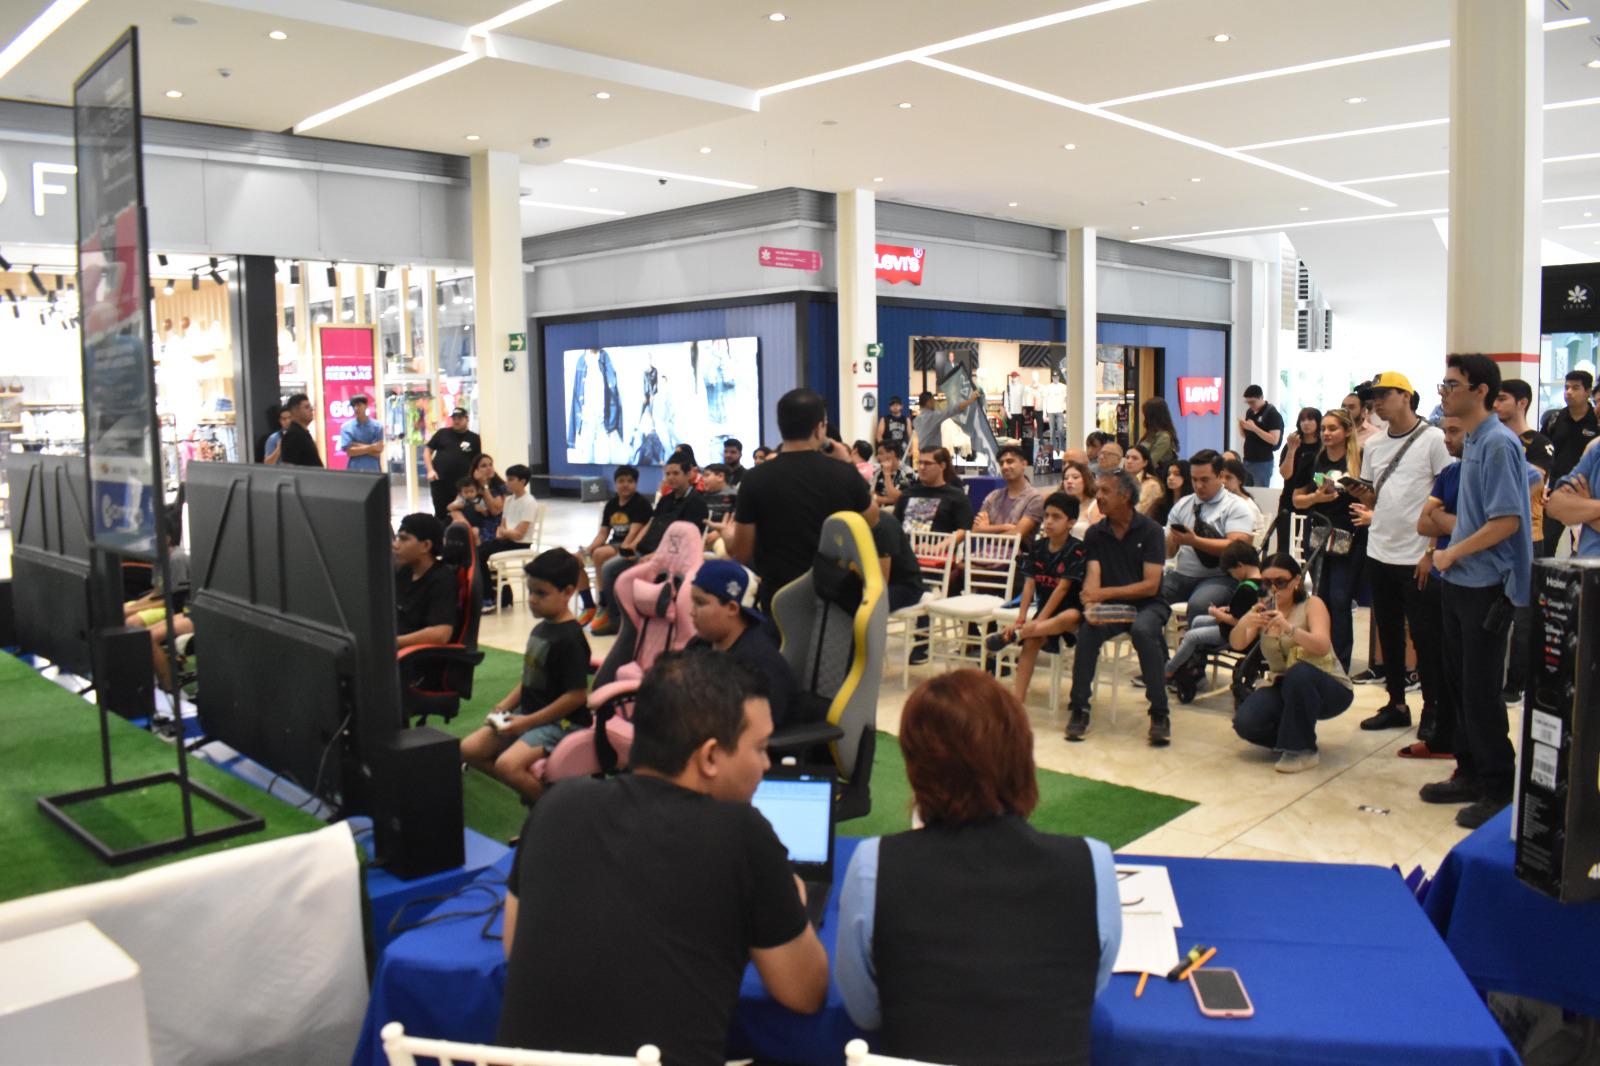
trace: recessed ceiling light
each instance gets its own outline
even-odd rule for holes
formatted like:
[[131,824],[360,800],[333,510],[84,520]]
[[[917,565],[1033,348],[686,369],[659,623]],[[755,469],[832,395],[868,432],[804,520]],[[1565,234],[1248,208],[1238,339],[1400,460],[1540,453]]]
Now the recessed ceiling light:
[[599,187],[589,187],[588,190],[589,193],[594,194],[599,193],[600,191]]
[[872,179],[874,183],[882,183],[885,179],[882,177],[875,177]]
[[1006,205],[1010,208],[1015,208],[1019,206],[1019,203],[1015,201],[1011,201]]
[[1232,40],[1231,35],[1226,33],[1219,33],[1212,35],[1211,40],[1215,43],[1227,43]]
[[1205,180],[1201,177],[1192,177],[1189,179],[1191,183],[1199,183]]
[[1140,230],[1142,228],[1138,225],[1132,225],[1130,228],[1131,230],[1136,231]]
[[699,153],[703,155],[707,155],[712,153],[712,148],[709,146],[701,146],[699,149]]
[[1063,145],[1064,150],[1073,151],[1077,149],[1077,145],[1074,143],[1067,143]]
[[174,89],[167,90],[165,94],[168,99],[179,99],[184,95],[182,91]]
[[1343,99],[1346,104],[1356,105],[1367,102],[1367,98],[1360,96],[1353,96]]
[[171,21],[173,24],[186,27],[197,25],[199,21],[195,16],[181,14],[172,16]]
[[772,12],[767,17],[769,21],[776,23],[787,21],[787,16],[781,12]]
[[1586,68],[1600,70],[1600,59],[1592,59],[1584,64]]
[[1297,209],[1301,212],[1307,212],[1311,209],[1307,206],[1302,206]]
[[276,41],[283,41],[288,39],[288,35],[286,32],[279,30],[272,30],[268,34],[269,39]]
[[465,139],[471,142],[475,142],[481,140],[480,135],[476,134],[469,134],[465,135]]
[[1583,213],[1582,217],[1587,218],[1593,217],[1593,211],[1587,211]]
[[897,107],[902,110],[912,109],[912,103],[903,101],[898,104]]
[[593,94],[595,99],[602,100],[608,100],[611,98],[611,94],[606,91],[598,91]]

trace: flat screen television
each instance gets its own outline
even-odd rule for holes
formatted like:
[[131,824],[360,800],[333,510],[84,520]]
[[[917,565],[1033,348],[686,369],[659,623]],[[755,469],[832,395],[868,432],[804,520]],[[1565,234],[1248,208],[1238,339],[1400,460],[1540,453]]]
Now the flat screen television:
[[190,467],[187,491],[192,560],[189,611],[194,623],[198,671],[198,710],[205,733],[351,814],[366,810],[365,768],[377,736],[401,728],[388,484],[383,475],[204,462]]
[[700,463],[720,461],[724,441],[737,437],[748,449],[761,439],[761,399],[758,337],[739,337],[656,344],[573,349],[563,352],[563,365],[566,460],[574,464],[662,466],[677,443],[691,444]]

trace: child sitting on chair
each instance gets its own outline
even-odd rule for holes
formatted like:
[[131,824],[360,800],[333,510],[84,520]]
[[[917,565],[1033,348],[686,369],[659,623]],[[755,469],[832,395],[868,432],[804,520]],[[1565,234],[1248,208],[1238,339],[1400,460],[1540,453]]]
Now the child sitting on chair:
[[[1015,698],[1024,705],[1039,651],[1049,644],[1054,652],[1063,637],[1069,647],[1082,618],[1082,604],[1079,596],[1086,570],[1086,555],[1083,543],[1070,534],[1079,516],[1080,500],[1066,492],[1056,491],[1045,500],[1040,535],[1034,539],[1023,564],[1024,585],[1017,620],[1002,632],[1001,646],[1016,639],[1022,642],[1014,683]],[[1037,603],[1038,609],[1031,622],[1028,618],[1029,608]]]
[[714,559],[703,562],[692,581],[693,620],[696,636],[688,647],[708,647],[728,653],[741,660],[765,677],[770,688],[769,703],[775,728],[812,719],[795,695],[796,683],[791,669],[766,629],[763,616],[755,609],[755,580],[747,569],[733,560]]
[[1261,597],[1260,562],[1257,552],[1248,541],[1231,541],[1220,555],[1219,567],[1238,583],[1227,607],[1211,606],[1205,616],[1189,619],[1187,630],[1168,663],[1165,674],[1169,682],[1197,655],[1203,660],[1211,651],[1225,646],[1233,629]]
[[572,615],[569,605],[578,585],[578,560],[567,550],[553,549],[541,553],[524,567],[528,607],[539,621],[528,636],[521,679],[496,706],[484,725],[461,742],[462,759],[475,770],[492,775],[531,801],[538,799],[544,788],[533,767],[551,752],[564,736],[591,723],[587,702],[589,648],[582,629]]

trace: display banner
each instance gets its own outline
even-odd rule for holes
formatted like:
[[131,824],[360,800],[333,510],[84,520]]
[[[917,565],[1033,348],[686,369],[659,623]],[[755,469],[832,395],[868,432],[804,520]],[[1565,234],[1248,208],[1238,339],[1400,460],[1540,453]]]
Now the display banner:
[[925,256],[924,248],[881,244],[875,244],[877,261],[875,277],[894,285],[905,280],[918,287],[921,283]]
[[158,559],[156,506],[159,499],[159,430],[156,416],[149,315],[148,246],[144,207],[139,96],[137,30],[129,29],[74,85],[74,123],[77,169],[78,260],[86,453],[91,501],[90,537],[97,547],[142,559]]
[[1222,415],[1222,391],[1223,379],[1219,377],[1178,377],[1179,395],[1179,412],[1181,416]]
[[809,272],[819,271],[822,266],[822,257],[820,251],[793,249],[768,246],[760,246],[758,254],[759,263],[762,267],[793,269]]
[[1577,333],[1600,332],[1600,263],[1585,263],[1542,268],[1542,287],[1541,330],[1546,334],[1561,332]]
[[368,396],[374,410],[382,410],[374,393],[376,381],[376,327],[369,325],[345,325],[325,324],[317,326],[316,341],[321,363],[322,396],[323,458],[327,469],[348,469],[348,456],[338,447],[342,429],[355,415],[350,399],[358,395]]

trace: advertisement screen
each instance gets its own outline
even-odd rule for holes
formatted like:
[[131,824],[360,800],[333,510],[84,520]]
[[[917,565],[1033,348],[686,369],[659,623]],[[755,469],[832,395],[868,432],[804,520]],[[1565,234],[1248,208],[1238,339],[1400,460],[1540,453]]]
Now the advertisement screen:
[[565,440],[567,462],[578,464],[661,466],[679,443],[691,445],[700,464],[721,461],[724,440],[737,437],[749,451],[760,439],[760,405],[758,337],[742,337],[659,344],[566,350],[564,354]]

